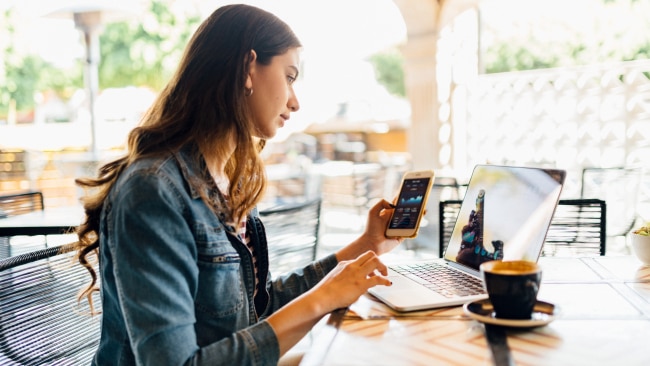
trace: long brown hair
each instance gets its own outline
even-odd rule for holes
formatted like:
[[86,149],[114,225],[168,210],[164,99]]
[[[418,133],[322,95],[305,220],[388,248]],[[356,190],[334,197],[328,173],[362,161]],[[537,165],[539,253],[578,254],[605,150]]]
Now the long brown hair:
[[[196,154],[195,159],[200,159],[202,155],[213,160],[227,160],[225,170],[231,182],[229,194],[233,217],[241,217],[260,201],[266,186],[264,166],[259,154],[266,141],[254,138],[254,127],[245,99],[245,83],[249,70],[251,50],[255,50],[257,57],[256,62],[266,65],[271,64],[271,59],[301,45],[294,33],[285,23],[272,14],[258,8],[246,5],[229,5],[218,8],[198,28],[189,42],[176,72],[144,116],[141,124],[129,133],[126,155],[101,167],[97,178],[80,178],[75,182],[89,193],[82,199],[86,218],[77,231],[79,239],[76,249],[79,262],[87,268],[92,278],[91,283],[80,294],[79,299],[87,298],[92,307],[92,294],[98,290],[97,275],[89,261],[89,255],[98,253],[101,248],[99,237],[100,214],[109,191],[124,169],[140,158],[168,154],[190,144]],[[233,141],[237,145],[232,156],[226,147],[231,146]]]

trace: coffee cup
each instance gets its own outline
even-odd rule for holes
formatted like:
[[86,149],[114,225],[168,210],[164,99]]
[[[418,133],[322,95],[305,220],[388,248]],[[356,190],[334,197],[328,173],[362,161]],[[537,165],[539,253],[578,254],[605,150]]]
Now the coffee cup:
[[542,272],[541,268],[537,263],[523,260],[509,261],[494,260],[482,263],[480,266],[480,270],[486,292],[492,305],[497,318],[512,319],[531,319],[537,299],[537,295],[540,285]]

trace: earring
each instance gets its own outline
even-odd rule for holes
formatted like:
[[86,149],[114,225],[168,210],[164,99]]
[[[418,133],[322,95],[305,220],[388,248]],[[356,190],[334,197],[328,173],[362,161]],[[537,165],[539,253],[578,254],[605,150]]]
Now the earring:
[[253,93],[253,89],[251,88],[249,89],[245,89],[245,95],[246,97],[250,97]]

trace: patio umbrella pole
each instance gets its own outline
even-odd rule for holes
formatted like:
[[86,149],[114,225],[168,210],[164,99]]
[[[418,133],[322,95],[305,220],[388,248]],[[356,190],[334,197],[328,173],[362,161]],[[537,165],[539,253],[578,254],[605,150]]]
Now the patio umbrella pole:
[[99,154],[97,142],[97,132],[95,106],[95,100],[98,89],[98,68],[100,55],[99,48],[99,30],[101,19],[100,11],[93,11],[87,12],[74,13],[75,26],[82,31],[84,38],[84,43],[86,52],[85,67],[85,79],[88,96],[88,105],[90,117],[91,139],[90,153],[92,161],[97,162],[99,158]]

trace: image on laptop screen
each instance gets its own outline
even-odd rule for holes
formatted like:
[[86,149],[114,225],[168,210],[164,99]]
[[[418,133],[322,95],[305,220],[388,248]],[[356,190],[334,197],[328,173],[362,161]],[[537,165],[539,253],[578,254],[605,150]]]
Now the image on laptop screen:
[[514,260],[521,259],[537,261],[564,182],[565,171],[559,170],[518,167],[510,167],[491,165],[477,165],[474,170],[453,232],[445,253],[445,259],[478,270],[481,263],[490,260]]

